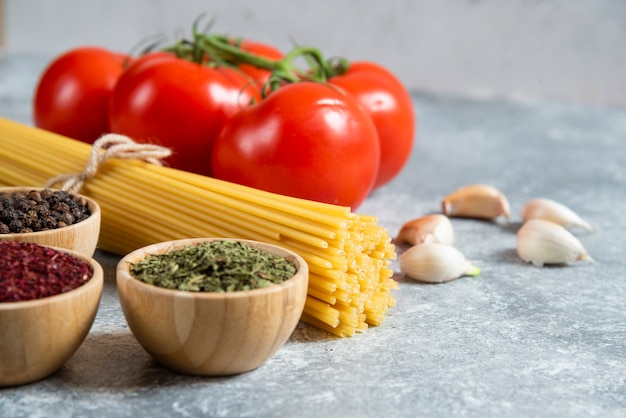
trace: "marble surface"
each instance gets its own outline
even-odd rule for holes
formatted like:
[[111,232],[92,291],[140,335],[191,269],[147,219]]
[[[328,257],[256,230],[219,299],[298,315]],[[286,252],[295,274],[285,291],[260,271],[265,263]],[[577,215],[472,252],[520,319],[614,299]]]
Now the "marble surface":
[[[517,103],[502,101],[478,101],[432,96],[417,92],[413,95],[420,126],[416,146],[409,164],[398,178],[369,197],[358,212],[372,214],[395,235],[404,221],[438,210],[441,198],[461,185],[480,182],[492,184],[504,192],[513,206],[511,223],[453,219],[456,236],[455,246],[483,270],[480,276],[437,285],[420,284],[396,275],[400,288],[394,292],[397,302],[384,324],[348,339],[339,339],[301,323],[283,348],[263,366],[246,374],[224,378],[204,378],[181,375],[160,367],[145,353],[129,331],[118,303],[113,270],[118,257],[100,252],[96,253],[106,270],[104,293],[94,326],[79,350],[59,371],[45,380],[24,386],[0,389],[0,414],[4,417],[92,416],[251,417],[626,417],[626,270],[624,262],[626,243],[626,108],[584,106],[553,102]],[[540,269],[520,261],[515,252],[516,231],[519,226],[519,210],[528,199],[547,196],[568,205],[598,228],[595,234],[577,231],[577,235],[595,261]],[[36,57],[4,57],[0,59],[0,115],[30,124],[30,99],[36,78],[46,60]]]

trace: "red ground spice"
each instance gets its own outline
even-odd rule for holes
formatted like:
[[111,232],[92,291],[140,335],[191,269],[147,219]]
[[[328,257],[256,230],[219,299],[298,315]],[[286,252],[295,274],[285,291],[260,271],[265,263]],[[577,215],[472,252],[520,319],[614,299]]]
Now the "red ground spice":
[[14,302],[38,299],[63,293],[79,287],[91,279],[94,272],[88,263],[70,254],[36,244],[13,241],[0,242],[0,302]]

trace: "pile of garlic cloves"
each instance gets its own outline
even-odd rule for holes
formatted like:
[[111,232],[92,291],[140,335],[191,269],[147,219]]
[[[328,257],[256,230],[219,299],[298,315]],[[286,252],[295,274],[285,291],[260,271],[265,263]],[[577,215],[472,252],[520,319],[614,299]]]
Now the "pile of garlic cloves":
[[549,264],[565,264],[577,261],[593,261],[579,240],[569,231],[577,227],[581,227],[590,232],[594,231],[590,224],[564,205],[549,199],[541,198],[529,201],[522,209],[523,224],[517,234],[517,254],[523,260],[539,267]]
[[397,241],[408,243],[411,247],[401,254],[398,259],[401,272],[406,276],[415,280],[428,283],[441,283],[453,280],[463,276],[475,276],[480,273],[480,269],[467,260],[459,250],[453,247],[454,235],[452,224],[448,216],[441,214],[430,214],[405,223],[396,237]]
[[[431,214],[408,221],[402,227],[396,237],[396,241],[411,245],[398,259],[401,272],[406,276],[418,281],[432,283],[442,283],[466,276],[475,276],[480,274],[480,269],[467,260],[459,250],[453,247],[454,233],[450,218],[455,217],[471,218],[495,221],[501,216],[510,221],[510,208],[509,201],[503,193],[494,187],[486,184],[474,184],[457,189],[442,199],[441,204],[442,213]],[[551,264],[565,264],[581,260],[593,261],[581,243],[570,230],[580,228],[593,233],[594,228],[586,221],[566,206],[553,200],[544,198],[531,199],[521,210],[522,224],[517,233],[517,255],[524,261],[539,267]]]

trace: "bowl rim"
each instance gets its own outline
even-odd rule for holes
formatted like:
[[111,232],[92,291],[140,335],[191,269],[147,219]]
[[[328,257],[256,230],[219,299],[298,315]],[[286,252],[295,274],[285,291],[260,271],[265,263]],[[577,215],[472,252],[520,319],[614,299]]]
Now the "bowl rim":
[[[202,238],[189,238],[159,242],[136,249],[124,256],[118,263],[116,269],[116,279],[132,283],[143,291],[162,296],[200,299],[205,300],[217,300],[249,298],[282,291],[296,285],[297,278],[308,280],[309,268],[303,257],[293,251],[278,245],[256,240],[222,237],[204,237]],[[229,292],[214,292],[192,291],[165,288],[143,282],[135,278],[130,274],[128,266],[131,260],[137,259],[140,254],[149,252],[149,255],[160,254],[182,247],[216,240],[222,240],[243,242],[270,252],[270,253],[283,256],[295,262],[297,269],[295,274],[285,281],[262,288]]]
[[17,310],[23,308],[33,308],[42,305],[57,303],[61,303],[66,299],[70,299],[89,290],[93,287],[103,287],[104,281],[104,270],[100,263],[92,257],[88,257],[78,252],[59,247],[38,245],[69,254],[86,262],[91,266],[93,272],[91,278],[81,286],[65,292],[56,295],[23,301],[9,302],[0,302],[0,312],[4,311]]
[[[12,237],[22,237],[25,239],[35,236],[40,237],[61,232],[71,232],[75,229],[82,227],[91,220],[96,220],[101,217],[101,207],[95,200],[85,195],[78,193],[70,193],[70,195],[83,198],[87,203],[90,212],[90,216],[81,221],[68,226],[43,231],[16,233],[0,234],[0,240],[6,241],[10,241]],[[61,191],[61,189],[55,188],[39,187],[18,186],[14,187],[0,187],[0,192],[10,192],[29,190],[27,191],[35,190],[39,191],[44,190],[48,190]]]

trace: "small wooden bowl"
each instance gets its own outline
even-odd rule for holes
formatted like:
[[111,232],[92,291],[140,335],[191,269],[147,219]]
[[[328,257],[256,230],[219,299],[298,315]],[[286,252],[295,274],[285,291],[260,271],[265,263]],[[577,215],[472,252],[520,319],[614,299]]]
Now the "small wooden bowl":
[[0,386],[14,386],[33,382],[45,378],[61,367],[75,352],[83,342],[93,323],[98,309],[103,287],[103,269],[97,261],[78,253],[59,248],[54,249],[69,253],[89,263],[93,270],[93,276],[88,282],[73,290],[53,296],[28,301],[0,303]]
[[[45,246],[63,248],[77,252],[87,257],[92,257],[95,252],[98,242],[101,224],[101,210],[97,202],[92,199],[82,195],[73,195],[83,197],[87,202],[90,212],[90,216],[82,221],[68,226],[45,231],[21,233],[0,234],[0,241],[13,241],[30,242]],[[44,188],[28,187],[1,187],[0,192],[5,192],[10,193],[20,191],[28,192],[32,190],[40,191]]]
[[164,366],[173,370],[194,375],[214,376],[238,374],[255,369],[272,357],[287,340],[295,328],[303,311],[308,288],[308,265],[299,255],[281,247],[249,240],[239,240],[264,251],[285,257],[296,264],[297,272],[293,277],[282,283],[259,289],[224,293],[177,291],[150,285],[132,277],[129,272],[129,263],[136,263],[148,255],[165,253],[182,247],[216,239],[200,238],[164,242],[138,249],[121,259],[117,267],[117,287],[124,314],[132,333],[145,350]]

